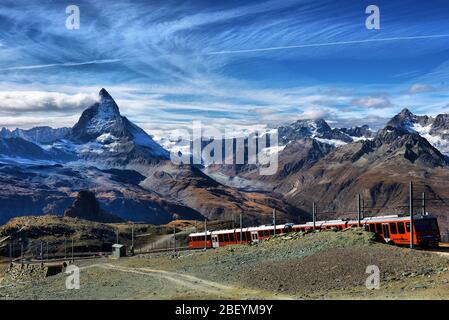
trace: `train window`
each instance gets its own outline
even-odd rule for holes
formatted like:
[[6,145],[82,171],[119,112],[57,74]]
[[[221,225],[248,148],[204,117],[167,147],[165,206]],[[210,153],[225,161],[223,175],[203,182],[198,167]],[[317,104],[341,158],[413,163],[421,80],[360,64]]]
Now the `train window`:
[[417,232],[427,232],[433,230],[437,230],[438,227],[436,221],[434,220],[417,220],[415,223],[415,228]]
[[234,242],[232,241],[236,241],[235,240],[234,234],[229,234],[229,241]]
[[219,234],[218,237],[219,242],[224,242],[224,239],[223,234]]
[[410,222],[407,222],[406,225],[406,232],[409,233],[410,231]]
[[405,232],[404,223],[402,222],[398,222],[397,225],[398,233],[400,234],[404,234]]
[[247,241],[251,241],[251,236],[250,232],[246,232],[245,235],[245,240]]
[[438,230],[438,225],[436,220],[431,220],[430,223],[431,221],[431,226],[432,230]]
[[376,233],[374,232],[376,232],[375,229],[375,224],[369,224],[370,232]]
[[382,225],[379,223],[374,224],[376,225],[376,233],[382,234],[383,233],[382,230]]
[[225,242],[229,242],[229,234],[224,234],[223,237]]
[[391,223],[389,224],[390,226],[390,230],[391,234],[397,234],[397,227],[396,223]]

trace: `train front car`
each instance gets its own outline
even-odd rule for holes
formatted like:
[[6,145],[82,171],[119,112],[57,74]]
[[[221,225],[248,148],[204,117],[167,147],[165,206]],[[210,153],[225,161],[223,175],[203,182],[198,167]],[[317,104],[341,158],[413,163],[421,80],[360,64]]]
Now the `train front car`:
[[440,231],[438,225],[437,218],[429,215],[423,216],[418,216],[414,218],[414,244],[423,247],[438,247],[439,243],[441,239]]

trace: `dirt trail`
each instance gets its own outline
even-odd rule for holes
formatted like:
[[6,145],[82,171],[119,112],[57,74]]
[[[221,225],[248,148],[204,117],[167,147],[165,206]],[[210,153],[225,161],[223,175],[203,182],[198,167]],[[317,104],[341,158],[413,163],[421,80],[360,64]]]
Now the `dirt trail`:
[[88,267],[97,267],[112,270],[149,276],[170,281],[176,284],[187,288],[191,290],[204,292],[205,293],[214,295],[218,293],[233,299],[240,299],[253,296],[263,296],[268,299],[291,299],[294,298],[286,295],[276,295],[269,293],[262,292],[258,290],[239,288],[203,279],[190,275],[166,271],[147,268],[135,268],[119,266],[107,263],[105,264],[97,264]]

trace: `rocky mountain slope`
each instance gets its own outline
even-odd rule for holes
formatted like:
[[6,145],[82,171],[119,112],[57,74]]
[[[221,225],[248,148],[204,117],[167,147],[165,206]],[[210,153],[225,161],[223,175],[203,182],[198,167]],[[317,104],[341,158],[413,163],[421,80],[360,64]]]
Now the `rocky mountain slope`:
[[[408,184],[411,180],[415,182],[417,198],[421,197],[419,192],[426,192],[428,199],[439,199],[443,200],[449,198],[449,193],[445,185],[449,175],[448,159],[424,138],[419,135],[400,128],[388,126],[376,134],[373,140],[362,141],[345,145],[334,150],[306,170],[300,170],[278,185],[278,191],[284,193],[289,202],[304,209],[310,208],[312,200],[316,202],[326,214],[322,214],[324,218],[354,217],[356,210],[356,195],[360,193],[365,201],[368,214],[406,213],[408,200]],[[442,205],[446,202],[442,201],[437,203],[428,201],[428,209],[439,216],[442,227],[446,228],[449,224],[448,216]]]
[[391,126],[398,127],[413,133],[414,132],[418,133],[425,138],[435,147],[445,154],[449,154],[449,114],[440,114],[435,117],[423,116],[419,116],[415,115],[406,108],[390,120],[387,124],[387,126]]

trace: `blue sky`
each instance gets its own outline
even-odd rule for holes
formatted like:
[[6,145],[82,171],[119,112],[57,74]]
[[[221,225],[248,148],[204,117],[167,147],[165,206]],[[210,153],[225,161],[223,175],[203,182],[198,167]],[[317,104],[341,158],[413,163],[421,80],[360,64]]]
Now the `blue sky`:
[[[217,127],[232,125],[237,129],[260,126],[272,126],[302,118],[324,118],[335,126],[367,123],[375,127],[382,125],[386,120],[406,106],[416,113],[439,114],[449,110],[449,4],[445,1],[322,1],[318,0],[218,1],[58,1],[2,0],[0,4],[0,127],[28,127],[47,124],[56,127],[73,125],[84,108],[94,101],[99,90],[104,86],[116,99],[123,114],[153,134],[163,135],[196,119]],[[78,31],[65,29],[65,8],[72,3],[80,7],[81,27]],[[380,8],[381,30],[365,29],[365,7],[374,3]]]

